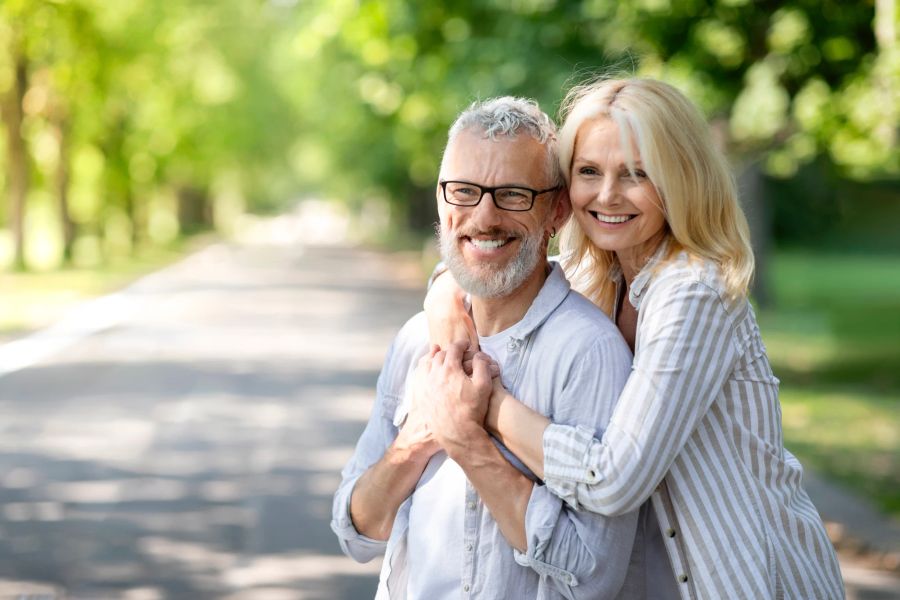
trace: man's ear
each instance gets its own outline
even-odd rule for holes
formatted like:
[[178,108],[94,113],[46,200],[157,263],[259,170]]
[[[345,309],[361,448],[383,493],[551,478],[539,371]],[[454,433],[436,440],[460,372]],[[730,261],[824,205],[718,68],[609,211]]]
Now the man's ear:
[[556,198],[554,202],[550,221],[554,230],[558,232],[567,221],[572,213],[572,208],[567,188],[564,187],[556,193]]
[[436,203],[435,208],[439,218],[442,213],[443,194],[441,186],[440,181],[436,185],[435,191],[435,195]]

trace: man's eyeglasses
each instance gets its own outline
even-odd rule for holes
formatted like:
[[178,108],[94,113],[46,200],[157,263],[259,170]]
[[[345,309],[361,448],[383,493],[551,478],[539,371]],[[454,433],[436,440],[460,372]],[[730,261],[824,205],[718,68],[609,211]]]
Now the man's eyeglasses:
[[560,190],[561,186],[543,190],[537,190],[521,187],[487,187],[463,181],[439,181],[442,189],[445,202],[454,205],[472,207],[478,205],[485,194],[489,194],[497,208],[510,211],[527,211],[531,209],[537,196],[543,194]]

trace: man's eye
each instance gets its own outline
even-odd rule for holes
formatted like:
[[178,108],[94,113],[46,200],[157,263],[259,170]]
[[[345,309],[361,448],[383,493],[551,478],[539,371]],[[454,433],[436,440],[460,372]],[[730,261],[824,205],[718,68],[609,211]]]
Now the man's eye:
[[462,195],[464,196],[471,195],[473,196],[478,194],[478,190],[476,188],[468,187],[457,187],[452,189],[452,193],[458,195]]
[[527,195],[524,191],[515,189],[502,189],[497,192],[501,199],[514,201],[523,199],[527,197]]
[[643,179],[647,178],[647,176],[646,172],[640,169],[636,169],[634,172],[634,176],[638,178]]

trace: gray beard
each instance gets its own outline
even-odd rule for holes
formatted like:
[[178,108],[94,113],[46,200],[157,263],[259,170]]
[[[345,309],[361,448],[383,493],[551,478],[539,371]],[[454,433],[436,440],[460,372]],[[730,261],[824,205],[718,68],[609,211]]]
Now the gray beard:
[[467,264],[457,244],[457,237],[447,232],[441,227],[439,231],[440,248],[442,259],[462,289],[473,296],[484,298],[495,298],[507,296],[520,287],[537,268],[543,256],[543,246],[544,236],[542,231],[538,231],[534,235],[521,238],[520,250],[506,265],[496,266],[489,263],[481,264],[474,268]]

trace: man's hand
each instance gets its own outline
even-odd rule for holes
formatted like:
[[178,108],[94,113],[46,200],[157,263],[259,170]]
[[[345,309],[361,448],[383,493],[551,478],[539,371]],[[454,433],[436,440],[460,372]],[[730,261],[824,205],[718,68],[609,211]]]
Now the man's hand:
[[427,416],[428,425],[435,439],[451,458],[465,451],[475,434],[487,435],[483,427],[492,388],[491,359],[481,352],[472,357],[472,376],[466,375],[463,366],[463,360],[468,341],[461,341],[450,345],[446,350],[433,350],[430,355],[422,358],[417,367],[414,382],[414,401]]
[[[404,422],[392,446],[395,449],[409,453],[409,457],[420,458],[429,458],[441,449],[428,423],[428,407],[422,396],[423,391],[427,389],[427,371],[418,367],[414,373],[411,404]],[[424,361],[430,361],[439,350],[438,346],[432,346],[430,353],[421,359],[419,365]]]

